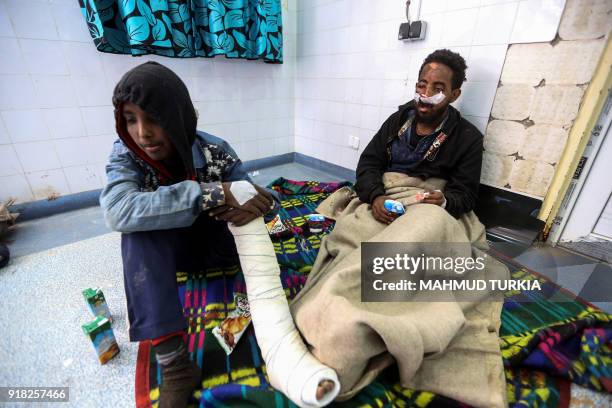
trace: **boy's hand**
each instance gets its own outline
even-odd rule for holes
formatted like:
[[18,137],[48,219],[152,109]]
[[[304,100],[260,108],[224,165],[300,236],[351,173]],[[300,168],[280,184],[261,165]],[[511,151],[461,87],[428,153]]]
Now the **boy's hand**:
[[225,198],[225,205],[235,209],[237,209],[253,213],[257,216],[260,216],[266,213],[270,210],[270,204],[266,198],[260,193],[256,195],[241,205],[237,200],[231,191],[231,182],[223,182],[222,185],[224,190]]

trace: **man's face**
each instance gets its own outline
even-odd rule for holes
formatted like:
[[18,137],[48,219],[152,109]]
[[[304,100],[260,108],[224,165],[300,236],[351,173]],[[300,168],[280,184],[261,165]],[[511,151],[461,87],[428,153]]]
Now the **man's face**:
[[415,89],[417,93],[430,97],[441,92],[445,95],[445,99],[437,105],[426,104],[421,102],[417,104],[416,114],[417,120],[426,123],[437,123],[445,113],[448,105],[456,100],[461,93],[460,89],[452,89],[452,85],[453,71],[447,66],[440,63],[433,62],[424,66]]
[[136,144],[152,159],[158,161],[164,161],[169,159],[173,156],[175,151],[174,146],[161,126],[151,118],[138,106],[130,102],[123,103],[122,115],[125,119],[128,133]]

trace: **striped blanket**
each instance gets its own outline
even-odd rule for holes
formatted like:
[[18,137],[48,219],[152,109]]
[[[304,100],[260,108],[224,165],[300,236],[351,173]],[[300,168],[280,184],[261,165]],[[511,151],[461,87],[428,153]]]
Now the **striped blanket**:
[[[597,391],[612,392],[612,317],[570,294],[557,294],[555,303],[546,300],[546,293],[559,290],[558,286],[545,278],[516,264],[501,254],[491,251],[493,255],[508,265],[513,277],[519,279],[539,279],[544,294],[507,292],[503,310],[500,345],[506,372],[508,399],[511,406],[568,407],[572,382]],[[295,407],[286,397],[271,388],[267,380],[265,365],[258,349],[252,324],[228,357],[211,332],[234,308],[234,293],[247,293],[239,266],[207,270],[193,274],[178,272],[179,293],[189,325],[186,339],[191,357],[203,369],[203,388],[195,392],[192,406],[211,407],[241,406],[264,407]],[[321,239],[333,229],[333,221],[327,220],[321,234],[302,233],[306,215],[313,213],[318,204],[332,192],[348,183],[299,182],[280,178],[269,185],[280,193],[282,199],[281,218],[295,231],[292,237],[273,240],[281,272],[281,280],[288,298],[292,299],[303,286],[317,254]],[[353,399],[336,405],[343,407],[377,407],[386,406],[409,407],[466,407],[462,403],[424,391],[403,388],[399,385],[397,368],[391,367]],[[159,393],[160,373],[149,342],[140,342],[136,373],[136,404],[138,408],[155,407]],[[530,302],[521,302],[525,296],[533,296]]]

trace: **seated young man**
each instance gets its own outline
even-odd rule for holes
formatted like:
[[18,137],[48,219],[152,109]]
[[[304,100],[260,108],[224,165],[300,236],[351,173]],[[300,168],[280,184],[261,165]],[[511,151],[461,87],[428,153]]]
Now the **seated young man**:
[[[130,341],[152,340],[157,359],[162,368],[162,384],[159,400],[159,407],[185,407],[194,388],[200,383],[201,372],[189,358],[181,336],[187,325],[177,290],[176,271],[199,271],[209,266],[235,265],[238,261],[235,244],[226,224],[243,225],[269,211],[274,203],[272,195],[260,187],[252,186],[239,158],[226,142],[218,138],[196,130],[197,115],[186,86],[174,72],[156,62],[147,62],[127,72],[115,87],[113,98],[118,139],[114,144],[107,168],[108,183],[102,192],[100,201],[106,221],[112,229],[122,232],[122,252]],[[234,195],[236,186],[242,187],[242,194]]]
[[460,55],[442,48],[427,56],[420,69],[414,100],[403,105],[387,119],[361,155],[357,168],[355,189],[361,201],[371,204],[373,215],[378,221],[389,224],[395,219],[384,207],[385,193],[382,175],[386,172],[397,172],[424,179],[434,177],[448,180],[443,192],[431,190],[422,202],[441,206],[454,217],[458,218],[475,208],[480,178],[483,149],[483,137],[479,130],[468,121],[450,104],[459,98],[462,84],[465,80],[466,62]]

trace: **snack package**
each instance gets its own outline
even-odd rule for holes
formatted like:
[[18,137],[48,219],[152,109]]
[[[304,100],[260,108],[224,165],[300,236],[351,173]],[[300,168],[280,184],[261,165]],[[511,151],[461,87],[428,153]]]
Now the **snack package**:
[[311,233],[318,233],[322,232],[325,220],[325,216],[324,216],[320,214],[309,214],[307,217],[309,229]]
[[234,294],[234,301],[236,306],[235,310],[229,313],[219,326],[213,328],[212,333],[228,356],[232,352],[251,321],[249,306],[247,296],[243,294]]
[[120,352],[109,319],[103,316],[98,316],[92,321],[82,325],[82,330],[91,340],[98,356],[98,358],[101,364],[105,364]]
[[107,318],[112,323],[112,317],[103,293],[101,289],[97,288],[87,288],[82,292],[85,299],[87,303],[89,309],[94,316],[103,316]]
[[285,226],[281,220],[279,215],[277,214],[272,220],[266,223],[266,227],[268,231],[269,235],[277,237],[278,236],[288,235],[287,234],[291,235],[291,231]]
[[384,208],[391,213],[396,216],[399,216],[405,213],[405,209],[402,203],[398,201],[394,200],[388,200],[390,199],[384,201]]

